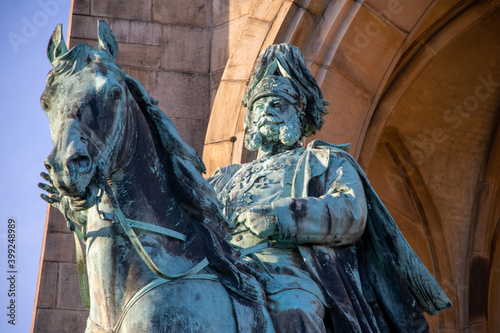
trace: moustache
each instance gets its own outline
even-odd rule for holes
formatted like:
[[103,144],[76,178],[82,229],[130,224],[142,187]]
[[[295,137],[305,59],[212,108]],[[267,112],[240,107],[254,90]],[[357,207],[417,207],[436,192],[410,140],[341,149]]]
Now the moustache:
[[283,123],[283,121],[281,121],[276,117],[271,116],[267,116],[262,118],[257,122],[254,124],[258,127],[261,127],[265,125],[272,124],[279,125]]

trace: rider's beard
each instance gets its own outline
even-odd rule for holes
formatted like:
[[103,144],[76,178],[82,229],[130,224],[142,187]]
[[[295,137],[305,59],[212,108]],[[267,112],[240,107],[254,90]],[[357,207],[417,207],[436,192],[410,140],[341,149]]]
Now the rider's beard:
[[280,130],[281,125],[274,123],[267,123],[263,125],[257,130],[261,133],[262,141],[263,145],[269,144],[273,143],[278,142],[279,138]]
[[283,124],[267,123],[259,127],[254,125],[250,128],[249,128],[245,137],[245,145],[248,150],[253,151],[257,150],[264,145],[280,142],[286,146],[294,145],[302,136],[300,124],[298,118],[294,118]]
[[251,151],[255,151],[259,149],[262,145],[262,136],[257,129],[257,131],[256,131],[254,126],[253,125],[251,130],[250,128],[246,133],[244,142],[246,148]]
[[289,146],[294,144],[301,138],[302,134],[300,122],[298,117],[294,117],[287,122],[288,123],[282,124],[279,128],[279,139],[285,146]]

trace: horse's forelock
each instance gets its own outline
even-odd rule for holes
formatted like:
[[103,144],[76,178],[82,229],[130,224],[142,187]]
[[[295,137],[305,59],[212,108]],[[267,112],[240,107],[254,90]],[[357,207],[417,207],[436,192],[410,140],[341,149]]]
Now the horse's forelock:
[[50,71],[48,79],[49,86],[58,76],[67,75],[73,75],[81,71],[91,62],[97,63],[101,63],[108,69],[118,74],[123,78],[125,77],[125,73],[116,65],[115,60],[109,53],[101,51],[97,51],[90,45],[83,43],[77,45],[66,53],[58,57],[56,66]]

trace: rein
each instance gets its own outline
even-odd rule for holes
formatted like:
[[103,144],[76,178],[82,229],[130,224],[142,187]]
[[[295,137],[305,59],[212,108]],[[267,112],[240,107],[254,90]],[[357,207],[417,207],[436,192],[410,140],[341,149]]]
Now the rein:
[[[140,256],[153,273],[154,273],[159,277],[168,280],[177,280],[189,275],[195,274],[205,268],[209,263],[206,257],[199,263],[191,269],[184,273],[175,275],[170,275],[165,273],[155,264],[142,245],[133,228],[145,230],[166,235],[182,241],[186,241],[186,236],[173,230],[129,219],[126,218],[121,210],[117,201],[113,194],[109,184],[103,179],[101,181],[101,198],[104,192],[106,192],[113,206],[114,211],[110,214],[102,214],[99,210],[98,204],[100,200],[98,198],[97,209],[102,218],[107,219],[111,218],[110,220],[116,223],[119,222],[126,233],[129,239]],[[100,178],[104,178],[101,174]],[[112,218],[113,215],[116,218]]]
[[[122,313],[120,324],[123,319],[124,315],[128,310],[138,299],[151,290],[165,283],[185,278],[197,278],[214,280],[218,280],[217,276],[212,274],[197,274],[210,264],[206,257],[191,269],[181,274],[170,275],[164,272],[157,266],[145,250],[134,229],[134,228],[168,236],[182,241],[186,241],[187,237],[183,234],[170,229],[126,218],[121,210],[117,201],[109,185],[104,179],[101,173],[98,173],[100,192],[96,205],[97,210],[101,218],[121,225],[135,249],[145,263],[156,276],[160,277],[154,280],[137,292],[125,307]],[[90,299],[88,289],[88,284],[85,269],[85,263],[81,244],[78,240],[79,237],[85,244],[87,239],[85,227],[83,231],[76,227],[73,229],[75,241],[78,272],[80,288],[82,299],[86,307],[90,308]],[[108,195],[114,209],[111,213],[99,211],[99,203],[104,193]],[[72,216],[66,216],[70,221]],[[196,273],[197,276],[193,277]]]

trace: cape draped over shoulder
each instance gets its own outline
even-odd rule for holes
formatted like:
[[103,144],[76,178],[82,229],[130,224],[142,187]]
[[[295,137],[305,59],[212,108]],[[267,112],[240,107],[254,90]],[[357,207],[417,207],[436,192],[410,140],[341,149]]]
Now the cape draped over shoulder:
[[[302,244],[297,246],[314,280],[322,287],[333,314],[325,320],[339,332],[426,332],[430,329],[421,311],[434,314],[451,307],[450,301],[440,286],[410,246],[376,193],[359,165],[348,152],[350,145],[336,145],[317,140],[310,143],[301,156],[294,170],[292,189],[292,198],[312,196],[309,192],[309,185],[312,180],[322,176],[333,168],[330,157],[336,155],[349,161],[361,179],[368,207],[368,212],[366,228],[360,239],[350,246],[336,247],[321,245]],[[242,165],[229,165],[218,169],[210,181],[216,192],[220,192]],[[328,189],[331,184],[325,184],[324,188]]]

